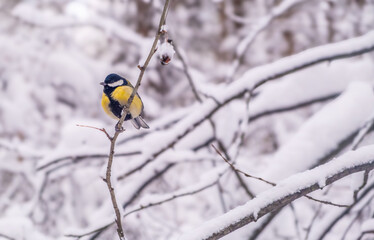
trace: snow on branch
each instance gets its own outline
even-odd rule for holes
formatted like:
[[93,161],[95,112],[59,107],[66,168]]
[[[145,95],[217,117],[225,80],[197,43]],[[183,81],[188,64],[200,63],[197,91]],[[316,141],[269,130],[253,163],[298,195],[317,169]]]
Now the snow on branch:
[[359,132],[353,141],[351,148],[351,149],[356,150],[359,145],[368,133],[370,132],[371,128],[373,128],[374,124],[374,114],[372,114],[367,122],[363,125],[359,131]]
[[215,100],[211,99],[206,99],[203,103],[196,107],[194,112],[168,130],[161,133],[156,133],[147,137],[146,140],[148,143],[146,149],[143,150],[144,154],[143,159],[138,166],[121,175],[120,179],[130,175],[141,169],[152,161],[165,151],[173,146],[198,126],[211,117],[214,113],[233,100],[243,96],[248,91],[252,91],[267,82],[308,67],[321,62],[351,57],[366,53],[374,50],[374,30],[365,35],[336,43],[324,45],[306,50],[292,56],[286,57],[272,63],[257,67],[247,71],[240,79],[222,88],[222,91],[218,91],[214,97]]
[[337,98],[325,106],[306,121],[300,128],[294,136],[281,147],[273,157],[272,163],[278,166],[264,171],[262,176],[273,181],[277,181],[297,172],[303,171],[318,165],[329,159],[348,144],[342,144],[346,139],[350,139],[350,136],[355,134],[366,121],[371,114],[371,112],[374,107],[374,95],[369,84],[362,82],[354,82],[349,85],[346,91]]
[[331,94],[326,96],[322,96],[318,98],[310,99],[301,102],[297,102],[283,107],[274,107],[273,109],[269,110],[262,110],[262,111],[250,116],[248,121],[255,121],[263,117],[279,113],[287,112],[290,111],[305,107],[317,103],[325,102],[333,99],[337,97],[341,93],[333,93]]
[[[327,101],[336,97],[347,88],[349,84],[357,80],[369,83],[373,86],[372,79],[374,72],[364,70],[372,67],[372,61],[369,56],[358,61],[353,61],[350,59],[334,62],[330,64],[322,64],[315,66],[285,77],[280,81],[274,82],[261,89],[259,94],[255,97],[251,103],[250,112],[250,120],[253,121],[263,116],[295,109],[319,102]],[[290,91],[290,89],[299,89],[299,91]],[[344,75],[341,74],[341,69],[344,69]]]
[[179,240],[210,239],[218,239],[252,222],[256,221],[261,217],[271,212],[279,209],[297,199],[309,193],[322,188],[344,177],[357,172],[372,170],[374,167],[374,145],[370,145],[359,149],[355,151],[351,151],[323,165],[307,171],[293,175],[284,180],[274,187],[262,193],[252,200],[241,206],[237,207],[225,214],[207,222],[197,229],[183,235]]

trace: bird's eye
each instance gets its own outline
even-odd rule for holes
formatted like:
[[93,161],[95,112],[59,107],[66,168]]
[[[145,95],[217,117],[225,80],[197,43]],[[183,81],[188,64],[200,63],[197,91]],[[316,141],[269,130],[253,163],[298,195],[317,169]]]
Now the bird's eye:
[[112,83],[107,84],[111,87],[115,87],[123,85],[124,81],[122,80],[117,81]]

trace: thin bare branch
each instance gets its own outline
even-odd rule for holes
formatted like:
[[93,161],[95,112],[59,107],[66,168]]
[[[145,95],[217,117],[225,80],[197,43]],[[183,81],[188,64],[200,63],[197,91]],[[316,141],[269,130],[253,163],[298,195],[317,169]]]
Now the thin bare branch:
[[[254,198],[255,196],[249,188],[241,176],[237,171],[233,171],[239,183],[246,193],[250,198]],[[226,157],[224,158],[228,160],[228,161],[232,161],[231,160],[229,156],[228,152],[221,140],[216,139],[217,141],[217,143],[222,152],[222,155]]]
[[265,229],[278,214],[284,208],[280,208],[280,209],[274,211],[268,214],[266,218],[261,224],[261,225],[254,230],[252,232],[248,240],[256,240]]
[[98,130],[104,133],[110,141],[112,140],[110,135],[109,135],[105,129],[106,128],[100,128],[92,126],[82,125],[76,124],[76,126],[81,127],[90,128]]
[[111,176],[111,170],[113,159],[114,154],[115,142],[120,132],[121,131],[116,131],[115,135],[114,136],[110,142],[111,142],[107,168],[105,181],[108,187],[116,217],[115,221],[117,225],[117,232],[120,240],[124,239],[124,233],[121,221],[121,217],[116,198],[113,186],[112,187]]
[[313,225],[318,217],[323,205],[324,204],[319,204],[317,210],[316,210],[314,215],[310,223],[306,229],[305,240],[308,240],[310,232],[313,226]]
[[277,185],[276,184],[268,181],[260,177],[257,177],[246,173],[238,169],[224,157],[220,151],[212,144],[211,145],[215,150],[221,157],[232,169],[233,170],[242,174],[247,177],[256,179],[263,182],[273,186]]
[[200,192],[205,190],[217,184],[218,182],[218,180],[215,181],[207,185],[189,192],[186,192],[179,194],[172,195],[172,196],[161,201],[153,202],[130,211],[124,214],[124,218],[125,217],[135,212],[137,212],[144,209],[155,206],[160,205],[167,202],[171,201],[178,198],[186,196],[193,195]]
[[113,222],[111,223],[110,223],[99,228],[89,232],[82,234],[68,234],[64,236],[69,237],[74,237],[79,239],[80,238],[85,237],[83,236],[88,236],[98,232],[101,231],[105,230],[114,224],[114,222]]
[[345,240],[347,235],[349,231],[357,220],[362,217],[362,213],[367,207],[367,205],[363,205],[365,206],[362,206],[360,210],[357,212],[355,217],[351,220],[346,229],[345,229],[341,238],[341,240]]
[[122,206],[123,206],[123,209],[126,209],[130,204],[134,202],[134,201],[143,191],[148,185],[154,181],[159,178],[175,165],[177,163],[169,163],[171,164],[167,164],[164,168],[159,171],[158,171],[143,183],[134,193],[129,199],[129,200],[125,202]]
[[[85,159],[102,158],[107,158],[110,156],[107,154],[102,154],[96,153],[98,154],[83,154],[67,156],[57,158],[41,165],[36,168],[36,171],[40,171],[45,169],[53,165],[59,164],[62,162],[68,161],[72,161],[74,163],[78,162]],[[142,154],[140,153],[142,152],[136,151],[133,152],[121,153],[114,154],[115,157],[130,156]]]
[[324,204],[333,206],[337,207],[348,208],[349,206],[350,205],[339,204],[333,203],[329,201],[321,200],[315,198],[310,196],[311,195],[305,195],[305,197],[311,200]]
[[[236,168],[231,162],[227,160],[219,150],[212,144],[211,145],[215,150],[221,157],[231,168],[234,171],[242,174],[247,177],[256,179],[270,185],[275,186],[276,186],[276,184],[267,180],[263,179],[264,178],[254,176],[247,173],[241,170]],[[327,201],[317,199],[308,195],[305,195],[305,197],[311,200],[321,203],[338,207],[350,207],[347,205],[338,204]]]
[[[324,230],[322,230],[320,235],[316,239],[322,240],[329,232],[339,221],[341,219],[346,215],[351,212],[351,210],[363,200],[364,200],[367,195],[371,192],[373,191],[374,187],[374,183],[373,183],[364,190],[360,195],[357,200],[358,201],[354,201],[348,208],[346,208],[338,215],[328,224],[323,226],[324,228]],[[372,197],[368,200],[370,201]]]
[[195,85],[190,73],[189,68],[187,64],[187,62],[184,56],[180,51],[178,45],[177,45],[174,40],[174,48],[177,55],[181,61],[183,66],[183,70],[185,75],[186,76],[190,86],[191,86],[192,91],[196,99],[197,99],[201,104],[202,100],[198,93]]
[[358,194],[366,185],[368,180],[369,172],[370,171],[365,171],[364,174],[363,181],[360,187],[354,191],[354,192],[353,196],[355,201],[357,201]]
[[291,211],[294,217],[294,223],[298,239],[301,240],[300,225],[296,212],[295,208],[293,203],[290,203],[289,205],[291,209]]
[[[147,58],[142,66],[138,66],[140,70],[140,73],[136,84],[131,95],[128,100],[128,101],[124,108],[125,113],[127,113],[130,106],[140,86],[143,76],[148,65],[151,59],[156,51],[158,41],[162,33],[161,29],[162,27],[165,23],[170,1],[171,0],[166,0],[160,20],[158,28],[156,33],[155,38]],[[120,125],[121,127],[125,117],[126,116],[122,116],[122,117],[120,121]],[[125,115],[127,114],[122,114]]]

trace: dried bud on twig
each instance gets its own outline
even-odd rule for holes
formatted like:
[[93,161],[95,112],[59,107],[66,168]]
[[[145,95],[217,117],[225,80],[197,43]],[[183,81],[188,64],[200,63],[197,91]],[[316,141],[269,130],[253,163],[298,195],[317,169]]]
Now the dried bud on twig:
[[160,61],[162,65],[166,65],[169,64],[173,57],[175,52],[174,48],[172,44],[172,40],[168,38],[167,25],[163,25],[161,28],[160,32],[161,32],[160,40],[160,44],[157,50]]
[[159,57],[162,65],[166,65],[169,64],[174,55],[175,51],[171,43],[173,41],[169,40],[171,41],[167,41],[161,44],[158,50],[159,52]]

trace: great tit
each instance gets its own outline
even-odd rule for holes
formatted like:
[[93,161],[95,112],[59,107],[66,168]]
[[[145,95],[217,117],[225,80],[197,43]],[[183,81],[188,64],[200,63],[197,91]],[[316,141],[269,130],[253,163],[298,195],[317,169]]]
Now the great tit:
[[[104,79],[106,81],[99,83],[104,86],[101,103],[104,110],[106,114],[115,119],[119,120],[121,117],[123,108],[127,103],[131,95],[134,88],[130,82],[124,78],[116,74],[111,73]],[[138,94],[136,94],[131,104],[129,112],[126,116],[124,121],[130,120],[136,129],[144,128],[147,129],[150,128],[140,115],[142,114],[144,108],[143,103],[141,99]]]

